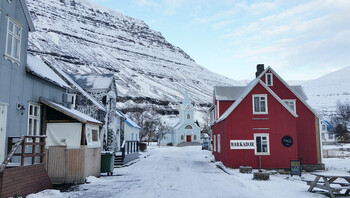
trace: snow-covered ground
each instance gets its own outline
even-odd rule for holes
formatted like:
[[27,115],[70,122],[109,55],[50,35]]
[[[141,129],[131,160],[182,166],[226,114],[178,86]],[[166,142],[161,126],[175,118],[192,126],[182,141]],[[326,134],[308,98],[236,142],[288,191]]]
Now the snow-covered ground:
[[[226,169],[228,173],[226,173],[217,167],[218,162],[213,163],[211,153],[205,150],[201,150],[201,146],[183,147],[162,147],[150,146],[147,152],[141,154],[140,159],[135,163],[127,167],[114,169],[114,176],[102,176],[99,178],[91,177],[87,178],[89,183],[73,187],[70,192],[60,192],[57,190],[48,190],[28,196],[28,198],[35,198],[52,197],[56,198],[71,197],[73,198],[78,197],[140,197],[146,198],[163,197],[173,197],[210,198],[214,197],[223,198],[227,197],[252,198],[256,197],[267,198],[283,197],[286,198],[294,198],[327,197],[327,194],[319,192],[315,193],[311,193],[307,191],[308,187],[301,179],[313,179],[314,177],[308,173],[303,173],[302,177],[278,174],[271,175],[269,181],[258,181],[252,180],[252,174],[242,174],[236,169]],[[329,172],[333,172],[349,174],[350,168],[350,158],[344,159],[324,159]]]

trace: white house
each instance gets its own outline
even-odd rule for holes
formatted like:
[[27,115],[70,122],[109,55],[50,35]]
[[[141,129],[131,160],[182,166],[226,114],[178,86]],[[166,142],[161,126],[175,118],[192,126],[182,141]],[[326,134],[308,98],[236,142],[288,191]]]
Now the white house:
[[183,101],[180,107],[180,117],[176,123],[169,132],[170,133],[165,134],[160,142],[161,145],[165,145],[169,143],[172,143],[173,145],[177,145],[184,142],[196,142],[200,143],[201,139],[200,134],[200,129],[194,122],[194,108],[187,94],[185,94]]
[[133,121],[127,116],[119,110],[117,110],[117,113],[124,117],[124,138],[122,138],[126,141],[139,141],[139,133],[141,128]]
[[330,130],[333,128],[331,124],[327,121],[326,120],[322,120],[321,123],[321,138],[323,143],[328,144],[336,143],[336,139],[335,134]]

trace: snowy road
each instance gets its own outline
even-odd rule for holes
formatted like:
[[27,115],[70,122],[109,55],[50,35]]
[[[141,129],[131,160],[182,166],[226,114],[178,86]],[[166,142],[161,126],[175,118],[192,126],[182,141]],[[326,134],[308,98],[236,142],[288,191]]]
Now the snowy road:
[[[203,151],[200,146],[194,146],[192,147],[151,147],[146,153],[142,153],[140,160],[130,166],[116,169],[114,171],[114,176],[103,176],[99,178],[91,177],[88,178],[89,184],[80,185],[75,187],[69,192],[61,192],[51,190],[34,195],[29,196],[30,198],[53,197],[58,198],[69,197],[73,198],[88,197],[92,197],[139,198],[154,198],[158,197],[175,198],[211,198],[215,197],[220,198],[252,198],[257,197],[266,198],[285,197],[296,198],[294,197],[303,198],[315,197],[326,198],[324,194],[307,192],[307,185],[298,177],[291,178],[287,175],[272,175],[269,181],[258,181],[252,180],[252,174],[240,174],[237,169],[227,169],[230,175],[217,168],[215,164],[210,161],[212,154],[208,151]],[[311,174],[303,174],[307,179]]]

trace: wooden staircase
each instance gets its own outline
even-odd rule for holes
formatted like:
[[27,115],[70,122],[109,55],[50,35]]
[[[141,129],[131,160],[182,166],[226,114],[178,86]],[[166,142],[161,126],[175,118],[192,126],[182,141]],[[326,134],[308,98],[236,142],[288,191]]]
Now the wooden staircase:
[[124,139],[121,149],[121,154],[115,156],[114,165],[115,166],[120,166],[125,164],[133,160],[138,158],[139,154],[139,142],[137,141],[125,141]]
[[123,165],[123,161],[124,159],[122,155],[116,155],[115,157],[114,164],[115,166],[119,165]]

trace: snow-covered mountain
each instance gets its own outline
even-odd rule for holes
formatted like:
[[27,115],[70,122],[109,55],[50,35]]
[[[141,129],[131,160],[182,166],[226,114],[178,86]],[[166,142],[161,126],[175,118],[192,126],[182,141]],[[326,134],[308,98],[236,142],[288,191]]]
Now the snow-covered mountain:
[[331,73],[321,77],[314,80],[307,81],[300,83],[303,86],[304,90],[308,97],[308,103],[315,109],[325,118],[334,114],[337,101],[344,102],[350,102],[350,66],[349,66],[339,70]]
[[30,34],[29,41],[29,53],[42,56],[53,66],[58,67],[68,73],[112,73],[116,76],[119,101],[121,106],[128,104],[132,105],[149,103],[158,104],[177,103],[182,100],[183,93],[187,91],[192,101],[199,106],[206,106],[211,102],[213,85],[232,85],[240,83],[212,72],[199,65],[181,49],[171,44],[158,32],[151,29],[143,21],[126,16],[116,11],[101,6],[90,0],[27,0],[36,31]]

